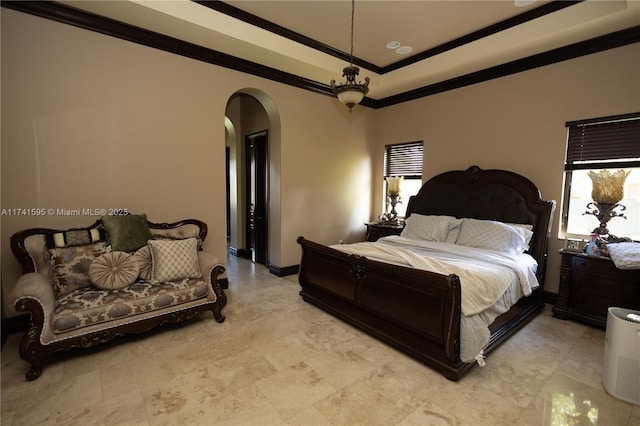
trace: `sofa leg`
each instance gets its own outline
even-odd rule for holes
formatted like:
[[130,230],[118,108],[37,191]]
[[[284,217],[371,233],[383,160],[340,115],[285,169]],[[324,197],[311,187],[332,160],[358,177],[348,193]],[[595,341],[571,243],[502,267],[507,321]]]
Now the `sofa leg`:
[[222,309],[219,304],[216,303],[212,308],[213,315],[215,319],[218,323],[223,323],[226,319],[224,315],[222,315]]
[[37,361],[33,361],[32,363],[31,361],[31,369],[27,372],[25,376],[28,381],[32,381],[35,380],[40,377],[40,376],[42,372],[42,366],[41,362]]
[[[42,321],[43,315],[39,309],[32,312],[32,317],[29,323],[28,328],[20,344],[19,350],[20,358],[29,363],[32,366],[25,376],[28,381],[32,381],[40,377],[44,361],[48,354],[45,348],[39,342],[39,337],[42,332]],[[22,311],[28,310],[24,306],[16,304],[17,310]]]

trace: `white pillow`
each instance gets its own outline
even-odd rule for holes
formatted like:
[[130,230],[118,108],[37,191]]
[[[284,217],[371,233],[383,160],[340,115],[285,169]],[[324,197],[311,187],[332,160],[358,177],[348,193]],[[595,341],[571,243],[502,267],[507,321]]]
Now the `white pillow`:
[[610,256],[614,262],[615,266],[619,269],[640,269],[640,243],[634,242],[622,242],[618,243],[611,243],[606,245]]
[[525,236],[526,229],[508,225],[502,222],[464,218],[462,222],[459,235],[456,244],[471,247],[492,250],[512,255],[520,254],[524,252],[528,247]]
[[456,227],[459,227],[461,222],[460,220],[450,216],[413,214],[405,220],[405,226],[401,234],[402,237],[429,241],[444,242],[446,241],[450,231]]
[[153,261],[152,281],[176,281],[188,278],[202,278],[198,261],[197,248],[198,242],[196,238],[189,238],[181,240],[149,240],[148,244],[150,248]]
[[505,224],[507,225],[522,229],[524,229],[525,233],[525,241],[527,245],[528,246],[530,242],[533,235],[533,225],[527,224],[506,223]]

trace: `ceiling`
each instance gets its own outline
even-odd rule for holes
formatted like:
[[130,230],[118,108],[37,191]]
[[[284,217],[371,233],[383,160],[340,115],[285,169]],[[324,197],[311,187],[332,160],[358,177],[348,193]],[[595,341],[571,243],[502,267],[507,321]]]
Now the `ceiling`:
[[[368,97],[374,99],[385,98],[505,64],[535,55],[640,25],[640,0],[590,0],[575,2],[509,0],[489,1],[426,1],[356,0],[355,6],[354,49],[355,62],[361,69],[360,78],[369,77],[371,81]],[[351,1],[304,0],[218,1],[151,1],[147,0],[93,1],[59,1],[59,3],[169,36],[323,84],[328,84],[333,79],[342,81],[342,68],[348,65],[350,44]],[[411,47],[411,53],[403,54],[386,46],[390,42],[398,42],[402,50]]]

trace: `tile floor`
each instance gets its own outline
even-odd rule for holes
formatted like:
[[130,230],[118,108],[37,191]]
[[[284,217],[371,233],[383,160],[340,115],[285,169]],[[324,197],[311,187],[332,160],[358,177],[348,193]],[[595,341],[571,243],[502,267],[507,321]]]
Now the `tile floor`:
[[228,266],[229,285],[225,324],[217,324],[208,313],[193,321],[176,326],[166,326],[142,336],[125,337],[98,348],[54,355],[37,381],[25,382],[26,364],[18,358],[19,335],[10,335],[1,355],[1,425],[415,425],[625,425],[640,425],[640,408],[609,396],[599,382],[605,332],[573,322],[554,319],[547,310],[490,356],[485,368],[475,368],[459,382],[450,382],[432,370],[300,300],[296,277],[277,278],[262,266],[231,257]]

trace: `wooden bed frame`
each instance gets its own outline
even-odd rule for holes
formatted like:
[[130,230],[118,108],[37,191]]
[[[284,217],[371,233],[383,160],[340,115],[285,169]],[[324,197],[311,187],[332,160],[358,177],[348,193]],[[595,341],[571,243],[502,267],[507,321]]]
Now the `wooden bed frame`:
[[[351,255],[299,237],[297,241],[303,247],[299,274],[300,294],[304,300],[363,330],[434,368],[451,380],[457,380],[476,363],[462,363],[460,356],[461,289],[459,277],[453,274],[448,276],[421,270],[373,261],[361,256]],[[543,307],[543,290],[551,222],[556,202],[542,200],[538,188],[527,178],[512,172],[500,170],[483,170],[475,165],[464,171],[451,171],[435,176],[426,182],[417,195],[411,197],[408,203],[406,217],[412,214],[453,216],[533,225],[533,234],[529,252],[538,262],[537,276],[540,286],[531,296],[523,298],[507,312],[499,316],[490,327],[491,337],[484,354],[489,353],[539,313]]]

